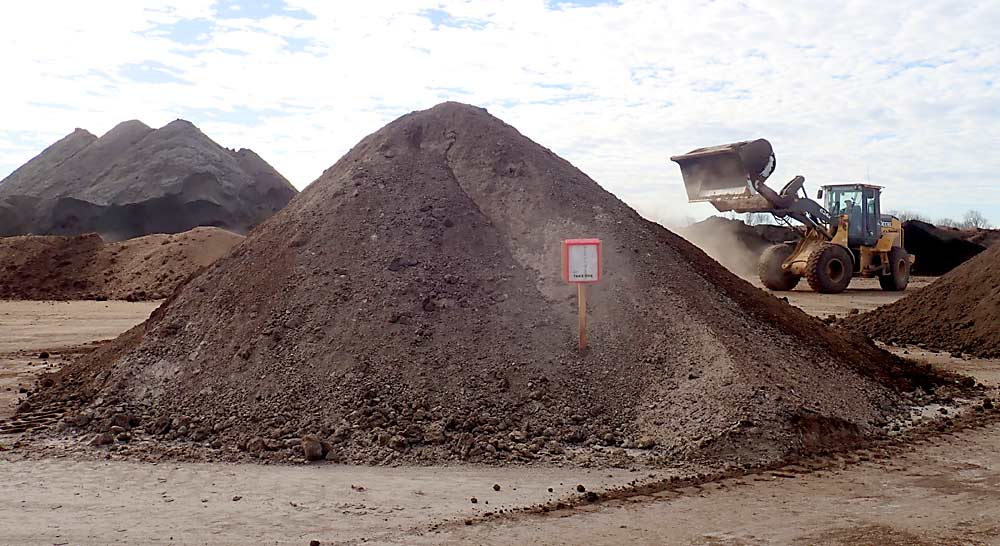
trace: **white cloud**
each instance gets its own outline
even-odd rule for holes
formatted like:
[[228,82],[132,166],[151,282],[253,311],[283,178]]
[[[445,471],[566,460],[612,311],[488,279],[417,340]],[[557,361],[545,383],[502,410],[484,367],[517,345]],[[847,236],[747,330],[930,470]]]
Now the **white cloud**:
[[[485,106],[533,139],[555,150],[644,213],[661,218],[705,215],[709,210],[685,202],[678,169],[667,158],[695,147],[761,136],[771,139],[778,155],[777,180],[804,173],[810,184],[865,179],[886,185],[887,207],[921,210],[933,217],[958,215],[975,206],[1000,224],[1000,155],[991,151],[1000,134],[1000,47],[993,34],[1000,23],[1000,6],[994,2],[845,2],[837,4],[807,2],[624,1],[619,4],[550,10],[542,0],[495,2],[448,0],[423,3],[399,0],[356,3],[288,0],[289,6],[316,16],[305,20],[291,12],[260,19],[242,10],[228,13],[243,18],[219,19],[210,1],[115,3],[101,9],[75,2],[36,2],[8,5],[0,22],[0,67],[9,83],[0,88],[2,128],[23,138],[0,137],[0,176],[40,151],[36,142],[50,142],[79,125],[99,134],[123,119],[137,118],[158,126],[176,117],[188,117],[223,145],[251,147],[302,188],[364,136],[400,114],[451,98]],[[130,80],[121,68],[138,62],[167,67],[182,83],[144,83]],[[24,145],[23,134],[31,134],[34,147]],[[179,44],[170,38],[199,39]]]

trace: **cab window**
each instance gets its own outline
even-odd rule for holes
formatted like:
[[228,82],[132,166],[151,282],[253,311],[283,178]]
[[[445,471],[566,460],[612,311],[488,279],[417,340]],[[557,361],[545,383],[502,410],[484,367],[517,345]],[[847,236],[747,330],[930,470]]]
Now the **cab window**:
[[878,220],[879,216],[878,195],[873,189],[864,189],[865,217],[865,227],[866,239],[870,241],[878,238]]
[[864,217],[865,204],[862,200],[863,195],[861,187],[844,187],[842,188],[832,188],[827,195],[826,208],[833,216],[847,215],[849,222],[848,237],[853,239],[865,236]]
[[862,194],[861,189],[851,188],[834,188],[827,193],[826,208],[832,215],[851,214],[853,209],[855,214],[860,214],[860,210]]

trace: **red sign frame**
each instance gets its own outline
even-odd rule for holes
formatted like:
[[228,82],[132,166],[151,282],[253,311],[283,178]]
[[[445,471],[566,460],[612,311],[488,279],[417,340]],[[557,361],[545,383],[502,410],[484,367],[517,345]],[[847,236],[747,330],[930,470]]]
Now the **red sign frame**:
[[[565,282],[572,284],[594,284],[600,282],[603,272],[603,261],[601,240],[596,238],[588,238],[584,239],[568,239],[563,241],[562,248],[562,260],[563,278]],[[571,280],[569,274],[569,250],[571,246],[596,246],[597,250],[597,277],[593,280],[582,281],[578,280]]]

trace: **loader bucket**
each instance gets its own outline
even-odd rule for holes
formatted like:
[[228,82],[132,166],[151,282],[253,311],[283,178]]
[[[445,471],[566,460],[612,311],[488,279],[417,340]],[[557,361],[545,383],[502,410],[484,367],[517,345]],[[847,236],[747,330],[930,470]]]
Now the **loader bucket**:
[[670,157],[680,166],[689,202],[711,202],[719,211],[754,212],[769,211],[774,207],[756,191],[755,184],[763,182],[774,171],[775,159],[771,145],[766,139],[752,140],[694,150],[686,154]]

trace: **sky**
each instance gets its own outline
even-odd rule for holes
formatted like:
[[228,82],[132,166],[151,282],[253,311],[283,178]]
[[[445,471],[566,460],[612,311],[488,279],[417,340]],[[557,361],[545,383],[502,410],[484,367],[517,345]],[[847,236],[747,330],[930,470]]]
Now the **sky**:
[[802,173],[811,194],[819,184],[862,181],[883,185],[882,209],[917,211],[932,219],[960,217],[971,208],[1000,226],[1000,44],[1000,1],[895,0],[891,2],[738,1],[370,0],[359,2],[320,0],[49,1],[5,2],[0,32],[0,178],[79,126],[99,135],[123,120],[138,119],[156,128],[180,117],[191,121],[224,147],[253,149],[298,187],[303,189],[362,138],[400,115],[451,99],[481,106],[568,160],[647,217],[669,224],[712,214],[710,205],[687,203],[678,167],[668,157],[699,147],[762,137],[771,140],[778,158],[772,186]]

